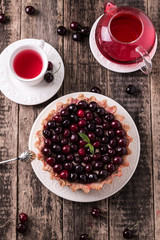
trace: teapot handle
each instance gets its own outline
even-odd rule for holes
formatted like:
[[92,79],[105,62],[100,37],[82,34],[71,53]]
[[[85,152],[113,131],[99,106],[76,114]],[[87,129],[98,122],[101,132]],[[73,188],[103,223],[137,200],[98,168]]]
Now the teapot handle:
[[104,13],[106,13],[112,9],[118,7],[114,4],[114,0],[104,0]]
[[152,62],[150,57],[148,53],[143,47],[140,46],[135,49],[137,53],[138,52],[140,54],[143,60],[144,65],[142,66],[140,70],[144,73],[147,74],[149,74],[151,72],[152,68]]

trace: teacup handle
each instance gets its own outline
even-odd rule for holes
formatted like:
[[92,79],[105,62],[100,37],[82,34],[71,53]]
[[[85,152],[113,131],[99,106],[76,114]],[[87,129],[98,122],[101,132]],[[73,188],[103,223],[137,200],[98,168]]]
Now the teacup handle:
[[143,58],[144,66],[141,67],[141,71],[146,74],[149,74],[151,72],[152,68],[152,62],[150,57],[148,53],[143,47],[140,46],[135,49],[141,56]]
[[40,41],[39,39],[38,46],[43,49],[44,47],[45,42],[42,38]]
[[114,2],[114,0],[104,0],[104,13],[106,13],[112,9],[116,7],[117,7]]

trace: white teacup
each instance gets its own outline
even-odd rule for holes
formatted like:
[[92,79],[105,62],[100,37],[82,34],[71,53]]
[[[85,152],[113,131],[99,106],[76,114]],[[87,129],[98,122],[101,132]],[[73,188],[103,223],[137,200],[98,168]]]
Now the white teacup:
[[[44,45],[44,40],[39,40],[39,43],[36,45],[30,44],[26,44],[16,47],[12,53],[11,54],[9,58],[8,64],[9,70],[14,77],[18,80],[27,85],[32,86],[37,84],[41,82],[44,77],[45,74],[47,70],[48,64],[48,60],[46,55],[43,49]],[[40,73],[36,76],[32,78],[27,78],[19,76],[16,72],[14,68],[14,62],[15,58],[19,53],[24,51],[25,50],[32,50],[38,53],[42,61],[42,67]]]

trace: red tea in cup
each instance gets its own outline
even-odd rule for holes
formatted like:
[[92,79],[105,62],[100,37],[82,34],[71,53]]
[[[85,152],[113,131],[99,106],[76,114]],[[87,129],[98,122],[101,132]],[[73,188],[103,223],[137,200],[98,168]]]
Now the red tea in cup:
[[19,77],[27,79],[31,79],[36,77],[41,73],[43,66],[43,61],[40,55],[37,51],[30,49],[26,49],[21,51],[14,57],[13,63],[13,67],[15,72]]

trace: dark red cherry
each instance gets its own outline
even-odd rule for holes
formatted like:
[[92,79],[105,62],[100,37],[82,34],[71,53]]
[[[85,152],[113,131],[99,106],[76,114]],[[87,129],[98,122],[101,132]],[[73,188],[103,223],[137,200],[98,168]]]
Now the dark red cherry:
[[76,112],[77,111],[77,107],[76,104],[72,104],[68,106],[68,111],[71,112]]
[[115,149],[118,155],[125,155],[127,153],[127,149],[124,147],[118,147]]
[[60,145],[54,144],[52,147],[52,151],[55,153],[60,153],[62,148],[61,147]]
[[[86,26],[87,27],[83,27],[80,29],[80,33],[84,36],[89,36],[90,30],[90,28]],[[91,92],[93,92],[92,90]]]
[[102,157],[103,156],[99,153],[95,153],[93,156],[93,160],[98,161],[100,161]]
[[54,165],[56,161],[54,157],[49,157],[44,161],[46,161],[48,165],[53,166]]
[[71,144],[70,147],[72,152],[77,152],[78,150],[78,146],[75,144]]
[[110,122],[114,120],[114,115],[111,113],[107,113],[104,117],[105,120]]
[[19,233],[24,233],[25,232],[27,228],[25,227],[27,226],[22,223],[19,223],[16,228]]
[[68,129],[64,129],[63,135],[66,139],[67,138],[70,136],[70,130]]
[[56,134],[61,134],[63,130],[64,129],[60,126],[59,126],[54,129],[54,130]]
[[111,139],[112,138],[115,136],[115,131],[113,129],[109,129],[108,131],[108,135]]
[[84,171],[84,167],[80,164],[76,164],[78,165],[75,165],[75,172],[79,174],[83,172]]
[[117,129],[121,127],[121,123],[117,120],[113,120],[111,123],[111,127],[114,129]]
[[89,111],[85,113],[87,114],[85,116],[88,121],[91,121],[93,118],[93,114]]
[[105,163],[105,165],[111,162],[111,160],[107,154],[102,156],[102,161],[104,165]]
[[52,154],[52,152],[50,148],[48,147],[44,147],[42,151],[45,157],[46,156],[51,156]]
[[107,165],[107,171],[111,173],[113,173],[116,169],[114,165],[114,164],[111,163]]
[[102,123],[102,118],[101,118],[97,116],[95,118],[95,122],[98,126],[99,125]]
[[129,94],[134,94],[136,91],[136,87],[134,85],[130,85],[126,88],[126,92]]
[[85,164],[91,163],[92,159],[93,158],[89,155],[85,156],[83,159],[84,163],[87,163]]
[[88,132],[88,137],[90,140],[92,142],[96,140],[96,137],[94,133],[90,132],[89,134]]
[[84,184],[87,183],[87,176],[84,174],[80,174],[79,177],[79,181]]
[[124,135],[126,134],[125,131],[123,129],[117,129],[116,131],[116,135],[120,137],[126,136]]
[[101,93],[101,89],[98,87],[92,87],[91,92],[98,93],[100,94]]
[[78,105],[79,109],[86,109],[88,107],[88,103],[86,101],[82,100],[79,102],[78,101]]
[[65,117],[69,116],[69,112],[68,109],[63,109],[61,110],[61,114],[64,118]]
[[70,130],[74,132],[78,131],[78,126],[76,124],[72,124],[70,127]]
[[59,26],[57,29],[57,33],[62,36],[66,34],[66,28],[63,26]]
[[50,147],[52,144],[52,143],[51,139],[44,139],[44,146]]
[[91,214],[94,218],[98,218],[101,214],[101,210],[98,208],[94,208],[91,210]]
[[6,23],[7,19],[6,15],[2,13],[0,15],[0,23]]
[[78,178],[78,174],[76,173],[70,173],[69,176],[69,181],[74,182],[76,182]]
[[83,109],[79,109],[77,113],[78,117],[83,118],[85,115],[85,113]]
[[110,123],[108,122],[104,122],[102,125],[104,130],[106,130],[110,129]]
[[67,157],[67,161],[72,162],[74,159],[74,155],[72,154],[68,154]]
[[108,149],[109,148],[105,145],[100,147],[100,152],[103,154],[107,153]]
[[54,129],[56,126],[56,122],[52,120],[50,120],[49,122],[48,120],[47,127],[50,129]]
[[115,156],[116,154],[115,150],[111,148],[109,148],[108,151],[108,155],[111,157]]
[[101,140],[102,143],[107,144],[109,141],[109,137],[107,136],[103,136]]
[[107,178],[108,174],[107,170],[103,169],[104,170],[100,170],[99,173],[99,177],[101,180],[105,180]]
[[74,161],[77,163],[81,163],[82,162],[82,158],[78,157],[80,156],[75,156]]
[[120,165],[123,161],[123,159],[119,156],[115,156],[113,159],[113,163],[116,165]]
[[69,145],[65,145],[65,147],[64,145],[62,149],[63,153],[68,154],[69,154],[71,149]]
[[29,221],[28,220],[28,215],[24,213],[20,213],[19,215],[19,219],[21,223]]
[[126,239],[131,239],[133,236],[133,231],[127,228],[123,231],[123,237]]
[[94,163],[94,168],[95,170],[99,170],[103,168],[103,163],[100,161]]
[[97,103],[92,101],[92,102],[89,103],[89,106],[88,106],[91,111],[95,111],[97,108]]
[[83,128],[79,130],[80,133],[84,133],[87,134],[87,133],[86,129]]
[[78,32],[72,34],[72,39],[75,41],[81,41],[82,39],[82,35]]
[[115,147],[117,144],[116,138],[115,140],[114,138],[110,140],[109,144],[111,147]]
[[79,120],[78,116],[74,114],[72,114],[70,115],[70,119],[73,123],[77,123]]
[[79,142],[79,146],[83,147],[88,143],[82,139],[80,139]]
[[35,13],[35,8],[32,6],[26,6],[25,8],[25,12],[29,15],[34,15]]
[[63,170],[63,171],[59,173],[59,177],[64,180],[67,180],[69,176],[69,172],[67,170]]
[[64,163],[66,160],[66,156],[62,154],[58,154],[56,158],[57,162],[60,163]]
[[103,136],[104,132],[102,128],[98,127],[97,129],[96,127],[95,134],[99,137]]
[[63,168],[61,164],[59,163],[55,164],[53,167],[53,171],[56,173],[60,173],[58,172],[62,171]]
[[68,119],[64,119],[62,123],[63,128],[64,127],[68,127],[70,124],[70,120]]
[[88,176],[88,182],[90,183],[97,182],[98,181],[98,177],[96,173],[90,173]]
[[73,30],[78,30],[80,26],[80,24],[79,23],[75,21],[76,22],[71,22],[70,24],[70,28]]
[[87,173],[91,173],[93,169],[92,164],[88,163],[87,165],[86,163],[85,169],[86,174]]
[[60,140],[60,136],[56,134],[53,134],[52,139],[53,144],[54,143],[58,143]]
[[43,131],[43,135],[46,139],[47,138],[51,137],[51,131],[46,129],[44,129]]
[[100,141],[97,141],[93,143],[94,148],[96,148],[96,149],[100,147],[101,144]]
[[55,115],[54,118],[55,121],[59,123],[62,122],[62,116],[58,115]]
[[127,144],[127,140],[124,138],[120,138],[118,141],[118,145],[122,147],[126,146]]
[[88,123],[87,127],[89,131],[93,132],[94,130],[95,132],[96,126],[97,125],[93,122],[89,122],[91,123]]
[[98,116],[102,117],[105,113],[105,109],[101,107],[99,107],[98,106],[97,111]]
[[69,144],[68,143],[68,139],[67,138],[63,138],[63,140],[62,138],[60,142],[62,146]]
[[82,234],[79,238],[79,240],[91,240],[91,239],[88,234]]
[[85,148],[81,148],[78,150],[79,156],[85,156],[86,155],[86,151]]
[[78,123],[79,128],[80,127],[82,127],[86,126],[86,120],[85,119],[81,119]]
[[73,167],[73,164],[70,162],[66,162],[64,165],[64,169],[69,170],[67,171],[72,171]]
[[72,133],[70,137],[70,141],[73,143],[77,142],[78,140],[78,135],[74,133]]
[[44,80],[49,83],[53,81],[54,77],[52,73],[48,72],[44,75]]
[[48,61],[48,64],[47,71],[49,71],[53,70],[53,66],[52,62]]

